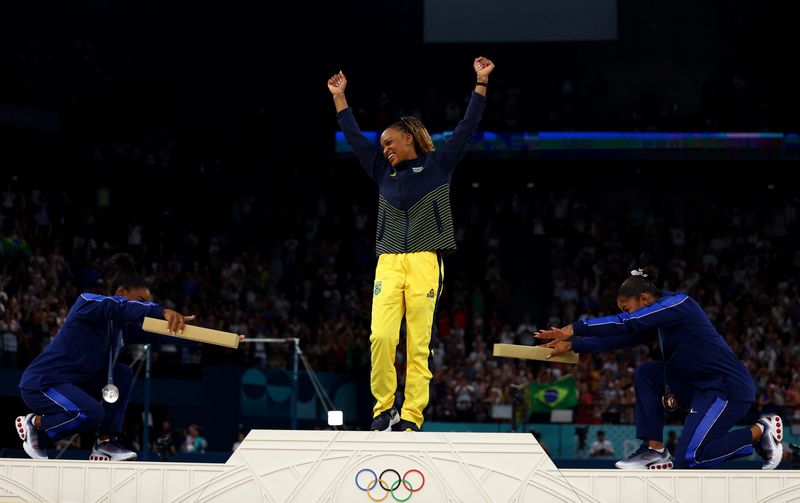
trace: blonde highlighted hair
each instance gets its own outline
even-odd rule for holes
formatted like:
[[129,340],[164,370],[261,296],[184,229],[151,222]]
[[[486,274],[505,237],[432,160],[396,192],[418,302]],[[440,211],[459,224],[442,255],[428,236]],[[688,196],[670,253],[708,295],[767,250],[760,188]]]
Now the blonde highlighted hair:
[[390,125],[389,128],[396,129],[411,135],[413,139],[414,146],[418,154],[426,154],[436,150],[433,141],[428,131],[421,121],[415,117],[411,116],[404,116],[397,122]]

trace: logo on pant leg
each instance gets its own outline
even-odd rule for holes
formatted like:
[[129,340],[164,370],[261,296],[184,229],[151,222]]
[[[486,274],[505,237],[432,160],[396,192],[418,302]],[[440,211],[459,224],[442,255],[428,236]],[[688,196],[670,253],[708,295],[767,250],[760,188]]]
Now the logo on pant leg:
[[427,295],[428,298],[434,298],[435,296],[435,294],[434,289],[431,289]]
[[374,290],[374,294],[372,295],[376,296],[380,294],[381,293],[382,281],[377,281],[375,284]]

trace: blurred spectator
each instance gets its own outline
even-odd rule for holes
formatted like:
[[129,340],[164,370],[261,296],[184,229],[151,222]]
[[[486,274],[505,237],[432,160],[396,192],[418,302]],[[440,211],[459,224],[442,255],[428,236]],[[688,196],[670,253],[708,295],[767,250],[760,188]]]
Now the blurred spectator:
[[241,444],[244,440],[246,436],[244,432],[240,431],[237,434],[237,439],[232,445],[232,451],[235,452],[236,450]]
[[605,438],[605,432],[602,430],[598,430],[596,439],[591,445],[589,454],[591,457],[614,456],[614,450],[613,446],[611,442]]
[[191,424],[187,429],[186,435],[184,439],[184,452],[197,453],[202,453],[206,452],[207,444],[207,440],[203,437],[201,428],[195,424]]

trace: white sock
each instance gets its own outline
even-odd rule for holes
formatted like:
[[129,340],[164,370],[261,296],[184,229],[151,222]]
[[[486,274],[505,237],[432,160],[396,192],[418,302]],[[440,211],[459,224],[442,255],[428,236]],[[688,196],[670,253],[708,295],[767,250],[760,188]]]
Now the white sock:
[[651,447],[651,449],[659,453],[664,453],[665,449],[665,447],[663,447],[660,449],[656,449]]

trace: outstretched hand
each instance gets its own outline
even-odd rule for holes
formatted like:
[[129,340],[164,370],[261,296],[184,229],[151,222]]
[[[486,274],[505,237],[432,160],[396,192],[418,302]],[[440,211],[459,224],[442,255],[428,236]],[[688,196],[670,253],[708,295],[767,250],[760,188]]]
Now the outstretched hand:
[[534,333],[534,337],[538,339],[550,340],[559,341],[563,341],[567,339],[573,335],[571,324],[566,327],[562,328],[552,327],[546,330],[540,330]]
[[478,79],[484,78],[488,78],[488,76],[493,70],[495,66],[493,62],[487,58],[481,56],[476,58],[475,59],[473,65],[475,71]]
[[571,351],[572,347],[572,343],[568,341],[558,340],[554,340],[542,346],[544,347],[553,348],[553,351],[545,358],[550,358],[566,352]]
[[328,88],[332,95],[343,95],[347,84],[347,80],[345,76],[341,70],[336,74],[335,74],[328,80],[327,84]]
[[187,321],[195,320],[195,315],[185,316],[171,309],[163,309],[163,316],[167,321],[170,334],[175,335],[181,335]]

